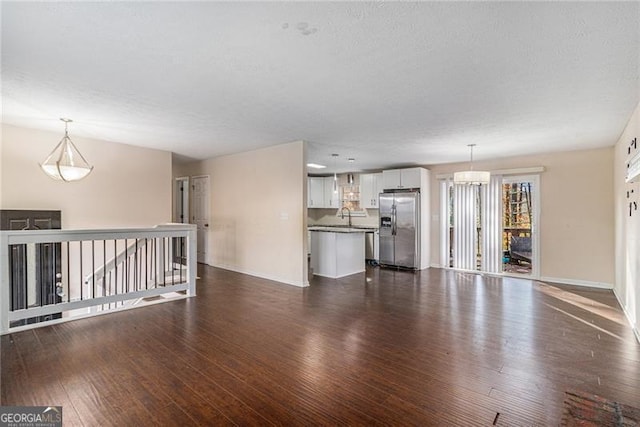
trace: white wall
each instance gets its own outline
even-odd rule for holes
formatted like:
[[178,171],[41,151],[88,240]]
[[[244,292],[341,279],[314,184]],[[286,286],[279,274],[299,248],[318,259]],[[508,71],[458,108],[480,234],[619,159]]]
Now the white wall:
[[[554,153],[508,158],[491,161],[473,162],[476,170],[492,170],[543,166],[547,170],[540,174],[541,215],[539,228],[540,238],[540,272],[543,277],[613,288],[614,276],[614,220],[613,197],[613,148]],[[468,163],[428,166],[432,173],[432,214],[439,214],[440,204],[440,189],[436,175],[467,169]],[[440,233],[438,216],[433,216],[432,221],[432,264],[440,266]]]
[[62,210],[62,228],[141,227],[147,227],[171,221],[171,153],[163,151],[85,138],[74,137],[72,131],[70,136],[82,154],[95,167],[90,175],[81,181],[68,183],[53,180],[43,173],[38,164],[43,161],[63,136],[63,132],[56,133],[3,125],[0,164],[0,209],[23,209]]
[[[636,153],[640,152],[640,103],[637,107],[615,147],[614,173],[615,221],[615,286],[614,290],[630,321],[639,339],[640,320],[640,182],[630,183],[625,183],[627,161]],[[627,150],[633,137],[638,139],[638,149],[628,154]],[[629,216],[629,204],[635,201],[639,208]],[[627,199],[627,192],[631,192],[632,189],[633,193]]]
[[189,164],[189,175],[210,175],[211,202],[210,209],[211,214],[207,252],[207,264],[298,286],[308,286],[307,249],[307,235],[305,143],[300,141],[232,155],[224,156]]

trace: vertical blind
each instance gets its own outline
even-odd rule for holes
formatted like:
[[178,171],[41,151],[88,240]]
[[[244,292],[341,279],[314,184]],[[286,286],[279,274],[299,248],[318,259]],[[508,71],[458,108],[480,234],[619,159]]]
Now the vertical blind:
[[502,175],[492,175],[489,184],[483,185],[481,189],[482,207],[481,221],[482,237],[482,271],[494,273],[501,272],[502,268]]
[[[477,270],[478,246],[481,250],[481,270],[494,273],[502,271],[502,175],[492,175],[490,183],[482,186],[468,185],[453,185],[453,201],[451,209],[449,201],[449,189],[452,184],[450,180],[442,180],[440,184],[440,199],[441,213],[440,224],[441,234],[440,257],[442,266],[449,266],[449,252],[452,248],[452,267],[461,269],[472,270]],[[453,240],[449,242],[449,215],[453,209]],[[477,204],[479,199],[481,204],[479,213]],[[480,236],[478,236],[478,226],[480,226]]]
[[445,179],[440,181],[440,261],[440,265],[443,267],[450,267],[450,251],[449,230],[450,224],[449,224],[451,212],[450,211],[449,194],[452,183],[450,179]]
[[453,247],[453,267],[456,268],[470,270],[476,270],[477,248],[476,195],[478,187],[474,185],[454,185],[453,196],[453,226],[454,230]]

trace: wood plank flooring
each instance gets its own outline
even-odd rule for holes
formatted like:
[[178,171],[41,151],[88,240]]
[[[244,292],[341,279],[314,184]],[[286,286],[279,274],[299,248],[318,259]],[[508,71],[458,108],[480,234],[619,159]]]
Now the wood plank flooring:
[[497,278],[432,269],[417,273],[369,268],[367,272],[338,280],[315,278],[309,288],[302,289],[201,265],[197,297],[3,336],[1,343],[1,405],[62,405],[65,425],[457,425],[557,425],[561,417],[564,390],[579,390],[638,407],[640,400],[640,348],[611,291],[546,284],[523,279]]

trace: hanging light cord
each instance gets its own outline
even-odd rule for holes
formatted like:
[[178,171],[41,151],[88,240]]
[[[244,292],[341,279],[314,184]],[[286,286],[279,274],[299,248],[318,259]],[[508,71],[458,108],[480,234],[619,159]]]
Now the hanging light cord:
[[473,147],[477,144],[468,144],[468,145],[470,148],[470,171],[473,171]]

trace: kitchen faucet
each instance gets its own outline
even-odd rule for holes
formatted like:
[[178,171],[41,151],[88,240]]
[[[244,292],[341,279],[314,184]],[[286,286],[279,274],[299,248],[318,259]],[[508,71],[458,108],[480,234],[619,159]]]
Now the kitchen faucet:
[[342,219],[344,219],[344,209],[346,209],[348,213],[348,226],[351,227],[352,225],[351,216],[351,212],[349,208],[345,206],[343,206],[340,210],[339,212],[341,216]]

